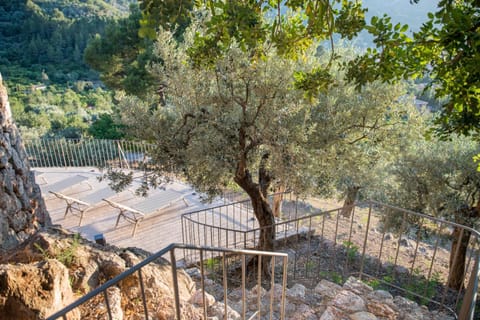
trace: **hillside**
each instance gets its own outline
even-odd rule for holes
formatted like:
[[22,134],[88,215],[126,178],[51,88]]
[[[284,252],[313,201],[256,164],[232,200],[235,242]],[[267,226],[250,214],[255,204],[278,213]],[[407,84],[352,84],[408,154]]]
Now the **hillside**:
[[21,84],[31,84],[45,79],[45,73],[51,82],[61,84],[79,79],[88,79],[97,78],[96,73],[83,63],[83,52],[89,40],[97,33],[102,34],[109,19],[113,19],[128,14],[128,7],[132,0],[97,0],[93,1],[41,0],[12,0],[2,4],[0,10],[0,70],[5,80],[10,83]]
[[94,121],[103,113],[109,113],[112,107],[111,92],[103,90],[97,73],[84,62],[83,54],[88,42],[96,35],[104,33],[106,27],[111,21],[129,15],[129,5],[135,0],[12,0],[1,3],[0,8],[0,71],[6,84],[10,89],[11,106],[15,121],[26,138],[33,138],[41,136],[55,136],[77,138],[83,136]]

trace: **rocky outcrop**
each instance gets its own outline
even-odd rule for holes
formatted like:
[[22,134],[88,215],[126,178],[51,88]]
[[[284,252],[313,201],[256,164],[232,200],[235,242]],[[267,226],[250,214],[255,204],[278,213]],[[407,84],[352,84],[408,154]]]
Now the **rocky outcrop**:
[[[61,306],[65,306],[74,301],[74,295],[70,286],[68,269],[63,264],[53,258],[33,264],[9,265],[0,265],[0,318],[5,320],[10,319],[21,319],[26,320],[43,319],[52,314]],[[77,310],[69,314],[69,320],[80,319],[79,311]]]
[[[0,319],[42,319],[61,309],[71,302],[73,298],[78,298],[145,259],[150,254],[136,248],[120,249],[113,246],[102,246],[83,239],[60,228],[51,227],[37,233],[14,250],[5,254],[0,260],[0,299]],[[175,312],[173,296],[172,271],[168,262],[164,260],[158,260],[143,267],[141,275],[144,283],[148,311],[151,318],[160,319],[173,319]],[[134,273],[108,290],[107,294],[114,319],[132,319],[133,315],[144,315],[144,310],[138,272]],[[188,303],[195,291],[195,284],[186,273],[180,270],[177,274],[183,314],[190,320],[201,319],[201,310]],[[108,318],[103,295],[99,295],[80,307],[77,313],[69,314],[69,319],[104,319]]]
[[50,219],[48,214],[38,186],[35,182],[33,173],[31,172],[27,159],[27,155],[17,128],[12,119],[10,107],[6,88],[3,85],[1,75],[0,78],[0,250],[9,249],[17,245],[25,240],[43,226],[50,224]]
[[[342,286],[326,280],[321,280],[313,289],[309,289],[298,282],[286,290],[285,319],[294,320],[416,320],[420,319],[439,320],[454,320],[453,316],[434,311],[430,311],[425,307],[400,296],[394,296],[385,290],[377,290],[352,277]],[[258,309],[259,295],[262,319],[270,319],[270,306],[273,306],[273,319],[280,319],[280,306],[282,295],[282,287],[276,283],[273,288],[268,291],[261,287],[255,287],[250,290],[246,290],[245,300],[246,308],[246,319],[252,317]],[[206,295],[210,319],[223,319],[225,312],[225,301],[222,294],[222,289],[220,285],[206,279],[206,292],[213,293]],[[242,319],[241,315],[243,311],[242,288],[231,290],[227,298],[227,318],[234,320]],[[201,307],[203,301],[201,291],[197,291],[193,296],[191,302]],[[186,271],[196,279],[201,274],[198,270],[190,269]]]
[[[59,228],[50,227],[45,231],[39,232],[0,260],[0,290],[0,319],[42,319],[105,282],[145,259],[150,254],[136,248],[120,249],[113,246],[101,246],[78,237]],[[454,320],[452,316],[433,311],[401,296],[394,296],[385,290],[377,290],[352,277],[342,286],[326,280],[321,281],[313,287],[295,283],[286,290],[285,319],[294,320],[412,320],[417,319]],[[242,288],[229,287],[225,300],[221,277],[215,281],[205,276],[202,282],[200,269],[190,268],[185,271],[179,270],[178,275],[182,319],[197,320],[203,319],[203,305],[207,306],[208,320],[223,319],[226,311],[227,319],[236,320],[242,319],[245,301],[246,320],[251,317],[260,309],[261,319],[270,319],[270,307],[273,307],[273,319],[280,319],[280,304],[282,297],[282,288],[278,283],[268,290],[258,286],[246,291],[244,300]],[[149,317],[153,319],[175,319],[175,310],[173,296],[172,271],[168,262],[161,259],[142,267],[142,274]],[[143,318],[144,310],[139,274],[135,272],[107,290],[112,318],[118,320]],[[68,315],[68,319],[101,319],[108,318],[104,297],[101,293]]]

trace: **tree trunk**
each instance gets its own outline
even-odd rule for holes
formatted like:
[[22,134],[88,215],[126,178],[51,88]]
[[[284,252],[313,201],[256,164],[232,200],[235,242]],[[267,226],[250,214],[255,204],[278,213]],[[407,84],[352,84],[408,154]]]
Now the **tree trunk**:
[[286,189],[286,185],[281,184],[279,185],[278,185],[275,191],[275,193],[273,197],[273,213],[274,217],[280,217],[281,212],[282,208],[282,204],[284,196],[284,193]]
[[[255,249],[267,251],[274,251],[275,229],[275,222],[273,212],[266,198],[257,184],[252,181],[250,174],[248,174],[243,177],[235,177],[235,180],[240,187],[249,195],[255,216],[260,226],[260,234],[259,241]],[[271,259],[265,256],[262,260],[262,272],[265,276],[269,274],[269,263]],[[250,260],[249,265],[255,264],[256,263]]]
[[[266,168],[266,164],[269,156],[267,153],[263,155],[258,172],[258,183],[255,183],[246,165],[247,163],[245,154],[243,154],[238,164],[237,170],[235,175],[234,180],[248,195],[250,198],[255,216],[260,226],[260,230],[259,241],[256,247],[257,250],[274,251],[275,229],[275,221],[273,212],[268,202],[267,195],[268,189],[270,185],[271,179]],[[262,264],[261,268],[263,276],[268,276],[270,272],[269,267],[271,258],[266,256],[262,258]],[[253,266],[257,265],[257,259],[251,259],[248,264],[250,271]]]
[[[454,227],[452,234],[452,242],[449,263],[449,278],[447,286],[458,291],[463,288],[466,265],[467,251],[470,238],[471,232],[467,230],[457,227]],[[465,225],[473,228],[475,222],[480,215],[480,197],[478,200],[477,206],[468,207],[461,209],[456,212],[456,223]],[[457,250],[457,245],[458,247],[458,253]]]
[[347,194],[342,208],[341,211],[342,216],[349,218],[350,218],[353,210],[353,206],[357,198],[358,192],[359,191],[361,187],[357,186],[352,186],[347,188]]
[[[452,234],[452,242],[449,263],[449,272],[448,287],[456,290],[460,290],[463,288],[466,264],[466,259],[468,244],[470,239],[471,232],[465,229],[462,234],[462,229],[458,227],[454,227]],[[458,253],[456,253],[457,247],[458,245]]]

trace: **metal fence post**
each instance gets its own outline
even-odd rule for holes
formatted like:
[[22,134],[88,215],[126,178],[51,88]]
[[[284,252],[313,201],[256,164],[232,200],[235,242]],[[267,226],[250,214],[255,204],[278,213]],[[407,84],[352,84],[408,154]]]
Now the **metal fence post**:
[[177,320],[181,320],[180,303],[179,292],[176,265],[175,248],[172,248],[170,252],[170,256],[172,269],[172,277],[174,293],[175,307],[175,311]]

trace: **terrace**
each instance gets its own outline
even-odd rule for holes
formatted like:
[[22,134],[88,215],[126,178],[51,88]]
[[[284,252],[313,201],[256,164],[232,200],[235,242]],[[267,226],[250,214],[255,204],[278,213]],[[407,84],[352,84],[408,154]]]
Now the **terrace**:
[[[472,319],[478,286],[478,274],[480,258],[479,233],[475,230],[442,220],[375,202],[356,204],[350,217],[343,216],[339,208],[335,209],[332,204],[315,199],[301,201],[292,195],[284,197],[282,214],[278,219],[276,225],[278,248],[288,254],[288,281],[303,282],[325,278],[340,282],[353,275],[373,285],[403,293],[423,304],[457,315],[462,319]],[[132,233],[133,225],[119,218],[119,210],[103,200],[86,213],[81,224],[77,216],[65,214],[65,200],[43,192],[53,224],[58,224],[91,240],[95,240],[101,234],[109,244],[121,247],[138,247],[151,252],[158,252],[175,242],[198,248],[220,247],[224,250],[253,249],[258,241],[260,231],[248,201],[238,201],[225,197],[208,204],[202,202],[200,196],[187,184],[177,179],[163,190],[152,190],[148,197],[158,197],[160,210],[146,215],[138,224],[136,232]],[[135,167],[137,161],[143,161],[139,154],[149,154],[146,150],[138,150],[130,147],[126,153],[118,142],[88,141],[89,149],[81,147],[82,142],[37,142],[34,146],[43,145],[41,153],[35,153],[35,149],[27,143],[27,150],[33,159],[38,182],[44,190],[69,176],[83,176],[85,180],[61,191],[68,197],[79,198],[103,189],[107,185],[97,179],[101,174],[97,168],[106,164],[113,165]],[[449,288],[449,258],[452,247],[451,230],[458,227],[461,233],[471,233],[463,271],[461,289],[457,291]],[[113,196],[114,202],[131,208],[146,200],[127,190]],[[381,217],[389,212],[402,218],[398,230],[390,232],[382,227]],[[182,257],[187,262],[213,263],[218,257],[212,253],[206,257],[193,250],[191,254]],[[161,194],[167,190],[182,197],[164,206]],[[124,155],[134,151],[137,157],[129,158]],[[44,146],[55,146],[46,151]],[[454,264],[459,257],[453,255]],[[88,159],[77,165],[80,159]]]

